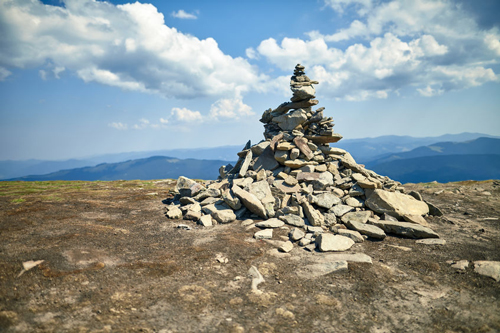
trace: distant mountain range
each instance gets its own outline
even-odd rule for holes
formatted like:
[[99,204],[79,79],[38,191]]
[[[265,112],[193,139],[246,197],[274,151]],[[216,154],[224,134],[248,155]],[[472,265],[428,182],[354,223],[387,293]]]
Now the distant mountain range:
[[[442,182],[473,179],[478,180],[494,178],[500,178],[500,138],[476,133],[464,133],[437,137],[417,138],[406,136],[386,136],[374,138],[344,140],[334,145],[350,152],[357,161],[380,174],[402,182],[424,182],[436,180]],[[210,148],[168,150],[151,152],[137,152],[96,156],[88,159],[60,161],[0,161],[0,177],[11,180],[81,180],[152,179],[175,178],[181,175],[192,178],[205,179],[217,179],[219,167],[237,159],[236,153],[242,149],[242,145]]]
[[116,163],[106,163],[91,167],[76,168],[67,170],[63,170],[43,175],[26,176],[10,180],[33,181],[66,180],[77,180],[88,181],[101,180],[105,181],[112,180],[130,180],[139,179],[143,180],[177,178],[181,175],[195,179],[217,179],[220,166],[228,163],[227,161],[217,160],[182,159],[160,156],[147,157],[149,158],[138,159]]

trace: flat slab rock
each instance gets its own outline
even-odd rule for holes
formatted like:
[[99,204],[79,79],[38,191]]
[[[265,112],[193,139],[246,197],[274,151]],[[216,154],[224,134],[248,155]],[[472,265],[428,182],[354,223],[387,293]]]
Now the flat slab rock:
[[402,218],[406,215],[419,215],[421,216],[429,213],[429,207],[425,202],[416,200],[414,197],[398,192],[391,192],[379,189],[376,189],[368,198],[365,203],[371,210],[381,214],[385,213],[397,217]]
[[475,261],[474,264],[474,268],[475,272],[481,275],[487,276],[492,278],[498,282],[500,281],[500,261]]
[[273,229],[266,229],[259,231],[254,234],[254,238],[257,239],[271,239],[273,235]]
[[278,228],[284,225],[285,223],[282,221],[276,218],[272,218],[265,221],[259,222],[255,224],[256,227],[265,228]]
[[336,272],[346,271],[348,269],[348,265],[347,261],[335,261],[331,262],[327,262],[314,264],[305,265],[297,271],[297,275],[302,278],[307,279],[316,278],[328,274]]
[[333,235],[328,233],[324,233],[316,237],[316,244],[319,251],[324,252],[331,252],[329,251],[338,252],[345,251],[351,248],[355,243],[352,239],[344,236],[338,235]]
[[439,236],[436,232],[429,228],[416,224],[405,222],[378,221],[368,221],[369,224],[372,224],[380,228],[387,233],[390,233],[404,237],[417,239],[424,238],[439,238]]

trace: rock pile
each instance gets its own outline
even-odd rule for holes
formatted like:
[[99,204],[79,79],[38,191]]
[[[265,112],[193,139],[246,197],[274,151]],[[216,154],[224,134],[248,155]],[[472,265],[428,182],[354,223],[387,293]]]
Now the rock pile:
[[412,238],[439,238],[437,234],[427,227],[427,223],[423,216],[429,214],[438,214],[439,210],[423,201],[418,192],[407,193],[401,183],[379,175],[356,163],[352,156],[345,150],[329,146],[343,137],[333,131],[333,118],[323,116],[324,107],[312,110],[316,104],[314,84],[319,84],[305,76],[304,67],[299,64],[295,68],[290,84],[293,95],[290,101],[264,112],[260,121],[264,123],[264,140],[254,145],[248,142],[242,151],[238,153],[239,158],[235,166],[229,165],[220,167],[218,180],[202,184],[184,177],[178,179],[175,197],[168,203],[166,216],[170,218],[196,221],[205,227],[217,223],[228,223],[238,219],[255,218],[264,220],[254,225],[263,229],[253,236],[259,239],[272,238],[273,229],[282,227],[286,224],[292,228],[289,234],[290,241],[286,243],[281,250],[287,252],[293,248],[290,243],[321,251],[345,251],[355,243],[368,238],[383,239],[389,233]]

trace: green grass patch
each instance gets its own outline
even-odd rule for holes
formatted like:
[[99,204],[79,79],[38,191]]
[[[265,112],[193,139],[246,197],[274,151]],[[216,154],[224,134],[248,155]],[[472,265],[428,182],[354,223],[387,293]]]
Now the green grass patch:
[[11,200],[11,203],[17,204],[15,203],[21,203],[27,201],[23,198],[19,198]]

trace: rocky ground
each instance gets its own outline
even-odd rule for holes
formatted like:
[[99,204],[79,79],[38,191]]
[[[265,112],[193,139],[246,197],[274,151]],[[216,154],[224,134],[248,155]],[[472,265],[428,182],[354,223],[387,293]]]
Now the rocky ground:
[[[446,215],[439,217],[427,217],[427,223],[446,241],[446,245],[428,245],[390,235],[383,241],[366,240],[351,247],[348,268],[321,276],[303,268],[313,265],[334,264],[340,259],[331,253],[309,252],[297,246],[289,253],[278,252],[274,245],[288,237],[288,226],[275,230],[272,242],[252,238],[258,227],[240,221],[209,227],[197,226],[194,222],[166,219],[163,200],[169,197],[176,181],[72,182],[0,182],[0,331],[13,332],[106,332],[110,331],[177,332],[493,332],[500,331],[500,283],[475,271],[473,262],[485,260],[500,261],[500,181],[408,184],[405,189],[419,191],[426,200],[440,207]],[[252,291],[252,277],[248,271],[253,265],[265,279]],[[180,223],[190,226],[191,230],[176,228]]]

